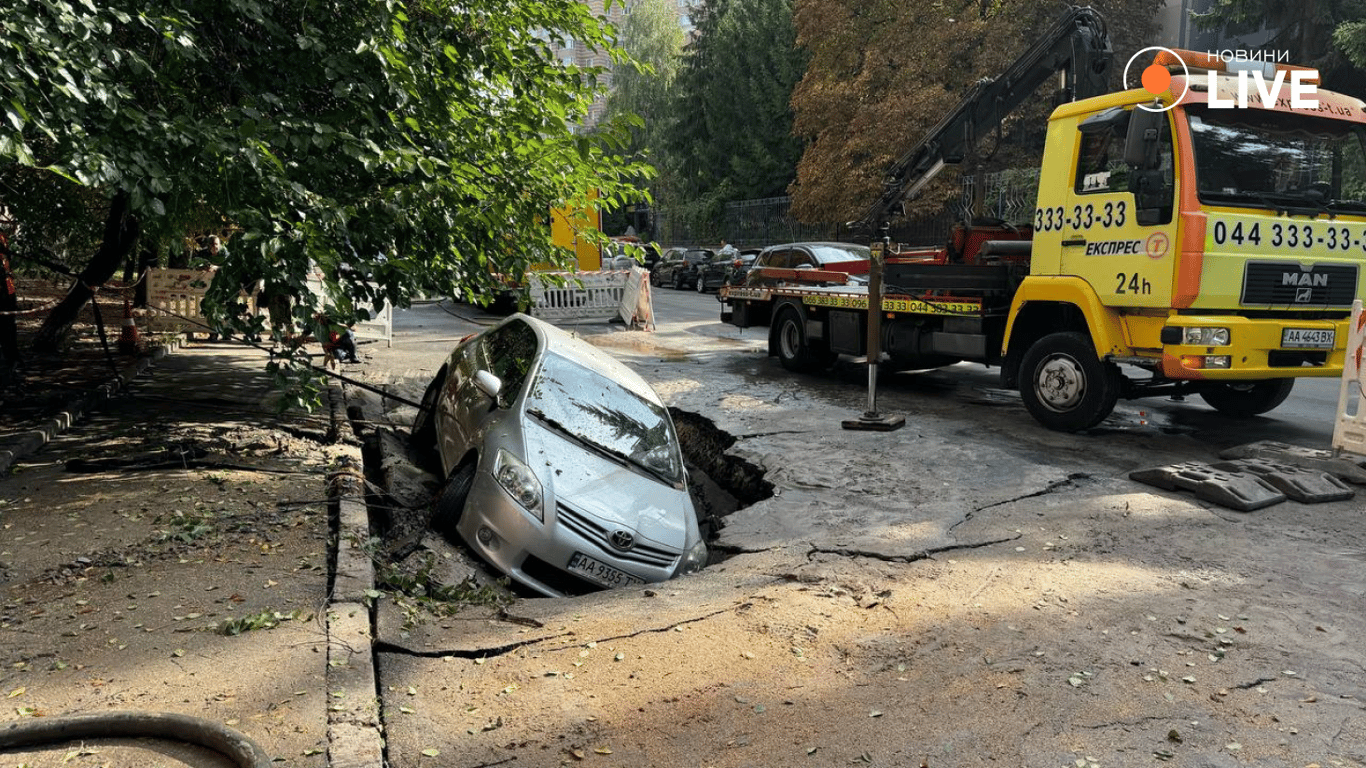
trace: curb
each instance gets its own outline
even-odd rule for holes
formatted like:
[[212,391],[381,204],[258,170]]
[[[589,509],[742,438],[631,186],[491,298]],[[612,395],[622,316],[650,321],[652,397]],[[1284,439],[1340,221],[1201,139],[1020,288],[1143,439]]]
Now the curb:
[[[331,768],[381,768],[384,764],[384,741],[380,698],[374,660],[374,564],[368,549],[370,534],[362,449],[351,445],[342,456],[342,466],[327,476],[327,496],[337,504],[336,558],[333,585],[325,611],[327,631],[328,763]],[[332,430],[337,434],[351,427],[347,416],[346,395],[340,386],[334,384],[327,389],[332,408]]]
[[148,354],[125,366],[114,379],[99,385],[93,392],[73,400],[58,414],[15,436],[5,438],[0,444],[0,476],[6,475],[15,463],[34,454],[57,436],[63,434],[88,413],[109,399],[130,381],[143,373],[154,361],[162,358],[179,346],[180,341],[178,337],[154,347]]

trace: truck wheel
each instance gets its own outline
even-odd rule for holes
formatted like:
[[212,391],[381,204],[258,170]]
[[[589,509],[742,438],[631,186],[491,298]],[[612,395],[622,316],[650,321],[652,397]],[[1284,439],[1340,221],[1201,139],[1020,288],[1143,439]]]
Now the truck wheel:
[[835,356],[823,348],[815,349],[808,343],[803,319],[796,310],[790,308],[781,312],[773,327],[776,335],[776,346],[780,362],[785,369],[796,372],[810,372],[824,369],[832,364]]
[[1290,378],[1257,381],[1219,384],[1213,388],[1200,392],[1200,396],[1208,404],[1222,414],[1238,418],[1243,418],[1265,413],[1275,408],[1285,401],[1291,392],[1295,380]]
[[1021,397],[1029,413],[1042,425],[1052,430],[1072,432],[1089,428],[1099,423],[1113,410],[1120,388],[1120,374],[1117,367],[1098,358],[1088,334],[1076,332],[1060,332],[1045,336],[1027,350],[1022,361],[1020,384]]
[[410,433],[410,442],[414,451],[422,463],[430,467],[435,466],[437,457],[436,408],[445,377],[445,370],[433,377],[421,400],[421,406],[414,420]]
[[471,456],[454,471],[437,500],[435,512],[432,523],[433,528],[458,539],[457,526],[463,514],[463,510],[473,483],[477,467],[477,459]]

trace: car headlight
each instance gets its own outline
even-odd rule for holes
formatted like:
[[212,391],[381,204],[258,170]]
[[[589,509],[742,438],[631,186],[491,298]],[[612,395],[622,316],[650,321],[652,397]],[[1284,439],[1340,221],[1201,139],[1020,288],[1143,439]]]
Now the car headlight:
[[517,502],[543,522],[542,501],[542,487],[539,481],[529,467],[505,450],[499,449],[494,472],[495,479]]
[[1230,333],[1228,328],[1212,327],[1198,327],[1192,326],[1183,328],[1183,335],[1182,344],[1194,346],[1229,346]]
[[697,572],[703,569],[707,562],[708,554],[708,550],[704,541],[700,540],[686,552],[683,557],[678,570],[679,575],[684,575]]

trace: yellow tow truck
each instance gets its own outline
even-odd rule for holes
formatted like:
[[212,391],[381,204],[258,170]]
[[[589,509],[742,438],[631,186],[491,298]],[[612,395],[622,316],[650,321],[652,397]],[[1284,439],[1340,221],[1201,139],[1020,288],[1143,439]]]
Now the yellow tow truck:
[[1003,385],[1019,389],[1026,408],[1045,427],[1066,431],[1084,430],[1104,420],[1119,399],[1196,393],[1222,413],[1240,417],[1263,413],[1285,401],[1296,378],[1341,376],[1351,303],[1366,292],[1366,106],[1360,100],[1320,89],[1302,68],[1262,61],[1239,62],[1188,51],[1163,51],[1153,65],[1165,90],[1136,89],[1104,93],[1113,62],[1103,20],[1093,9],[1074,7],[1000,78],[980,82],[925,140],[891,168],[884,193],[862,222],[873,233],[946,164],[962,162],[972,144],[1057,71],[1065,72],[1071,101],[1054,109],[1049,122],[1033,220],[1015,223],[979,219],[956,225],[946,247],[909,251],[884,248],[880,291],[844,274],[807,270],[758,270],[747,284],[724,289],[722,319],[740,326],[769,325],[769,350],[790,370],[822,369],[839,354],[867,355],[870,294],[881,298],[879,344],[891,369],[926,368],[968,359],[1001,367]]

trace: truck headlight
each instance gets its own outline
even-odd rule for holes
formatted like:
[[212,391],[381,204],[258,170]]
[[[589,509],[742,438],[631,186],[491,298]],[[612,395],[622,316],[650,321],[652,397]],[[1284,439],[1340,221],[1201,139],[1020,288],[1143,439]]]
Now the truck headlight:
[[542,502],[542,486],[529,467],[503,449],[499,449],[494,470],[494,477],[503,488],[522,506],[543,522]]
[[684,575],[700,571],[707,564],[708,550],[704,541],[700,540],[684,554],[679,566],[678,575]]
[[1184,327],[1182,335],[1182,344],[1193,346],[1228,346],[1230,342],[1230,333],[1228,328],[1214,327]]

